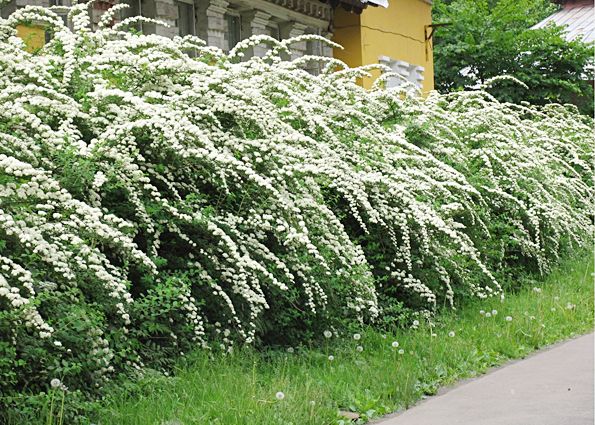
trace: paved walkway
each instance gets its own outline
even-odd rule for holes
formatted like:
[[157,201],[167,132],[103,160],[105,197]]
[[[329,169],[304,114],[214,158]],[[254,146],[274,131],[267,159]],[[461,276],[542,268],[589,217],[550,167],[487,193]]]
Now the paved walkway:
[[389,419],[377,423],[377,425],[594,425],[594,335],[590,334],[561,344],[522,360],[496,370],[486,375],[463,384],[438,396],[432,397],[412,408]]

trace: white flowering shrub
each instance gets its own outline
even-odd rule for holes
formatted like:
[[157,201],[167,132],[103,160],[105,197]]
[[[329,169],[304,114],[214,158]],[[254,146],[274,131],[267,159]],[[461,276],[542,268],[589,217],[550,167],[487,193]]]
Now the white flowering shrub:
[[485,92],[471,92],[443,96],[431,95],[423,104],[411,98],[401,104],[400,117],[394,119],[404,130],[409,140],[423,147],[465,175],[470,183],[481,193],[481,200],[475,209],[481,219],[480,223],[470,222],[459,215],[458,221],[466,222],[468,231],[491,270],[515,272],[514,265],[547,274],[562,253],[574,248],[588,245],[592,235],[593,213],[593,149],[592,142],[593,122],[591,118],[581,117],[572,105],[549,105],[543,108],[498,103]]
[[[502,291],[493,271],[532,262],[544,273],[565,248],[586,243],[592,222],[591,121],[560,106],[540,109],[500,104],[482,92],[431,96],[425,101],[407,97],[403,91],[364,90],[354,82],[366,69],[348,69],[332,59],[324,74],[314,77],[299,68],[305,59],[282,61],[290,43],[262,36],[242,42],[227,55],[194,37],[170,39],[127,32],[131,19],[109,27],[113,14],[105,13],[98,31],[91,32],[85,4],[70,8],[73,31],[49,9],[27,7],[0,21],[0,366],[2,402],[9,405],[21,389],[33,394],[47,389],[54,378],[67,388],[91,393],[122,371],[166,366],[181,352],[204,346],[232,350],[235,343],[281,343],[312,336],[345,321],[362,322],[399,314],[403,307],[429,310],[470,296],[489,297]],[[16,24],[33,20],[44,22],[54,36],[39,52],[28,53],[15,31]],[[243,51],[262,41],[272,46],[267,57],[243,60]]]

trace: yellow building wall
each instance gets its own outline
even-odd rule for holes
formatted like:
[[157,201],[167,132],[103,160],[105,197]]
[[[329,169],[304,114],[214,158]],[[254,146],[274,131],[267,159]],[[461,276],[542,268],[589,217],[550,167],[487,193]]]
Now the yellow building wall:
[[[352,67],[369,64],[378,64],[380,56],[387,56],[394,60],[401,60],[413,65],[419,65],[425,68],[424,72],[423,91],[427,93],[434,88],[434,72],[432,46],[428,44],[428,52],[426,56],[425,26],[431,24],[431,15],[432,7],[431,2],[424,0],[389,0],[389,8],[375,7],[368,7],[359,15],[355,15],[338,8],[335,15],[335,30],[333,40],[344,46],[344,50],[336,49],[334,53],[337,58],[342,60]],[[373,79],[368,78],[364,79],[363,86],[369,88],[379,73],[375,71]]]
[[333,40],[342,46],[344,49],[334,49],[333,56],[338,59],[341,60],[351,67],[359,66],[363,64],[362,40],[361,27],[361,15],[351,14],[340,7],[335,10]]
[[26,46],[26,50],[29,52],[33,52],[43,47],[45,43],[45,31],[43,27],[35,25],[17,25],[16,28],[17,32],[17,36],[25,42]]

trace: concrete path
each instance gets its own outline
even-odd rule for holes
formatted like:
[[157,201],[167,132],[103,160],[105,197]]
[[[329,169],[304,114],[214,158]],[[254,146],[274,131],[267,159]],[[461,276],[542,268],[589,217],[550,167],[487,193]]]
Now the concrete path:
[[376,425],[594,425],[594,336],[591,334],[577,338],[536,354],[528,358],[503,367],[484,376],[462,384],[440,395],[430,398],[416,406],[387,420],[379,421]]

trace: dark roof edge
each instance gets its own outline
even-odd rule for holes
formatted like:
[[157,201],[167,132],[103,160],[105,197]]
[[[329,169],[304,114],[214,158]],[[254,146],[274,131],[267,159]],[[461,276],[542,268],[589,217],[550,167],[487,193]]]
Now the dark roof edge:
[[360,1],[361,0],[320,0],[321,2],[329,4],[332,8],[336,8],[340,6],[346,10],[354,13],[359,14],[370,4],[373,6],[377,6],[374,4]]

